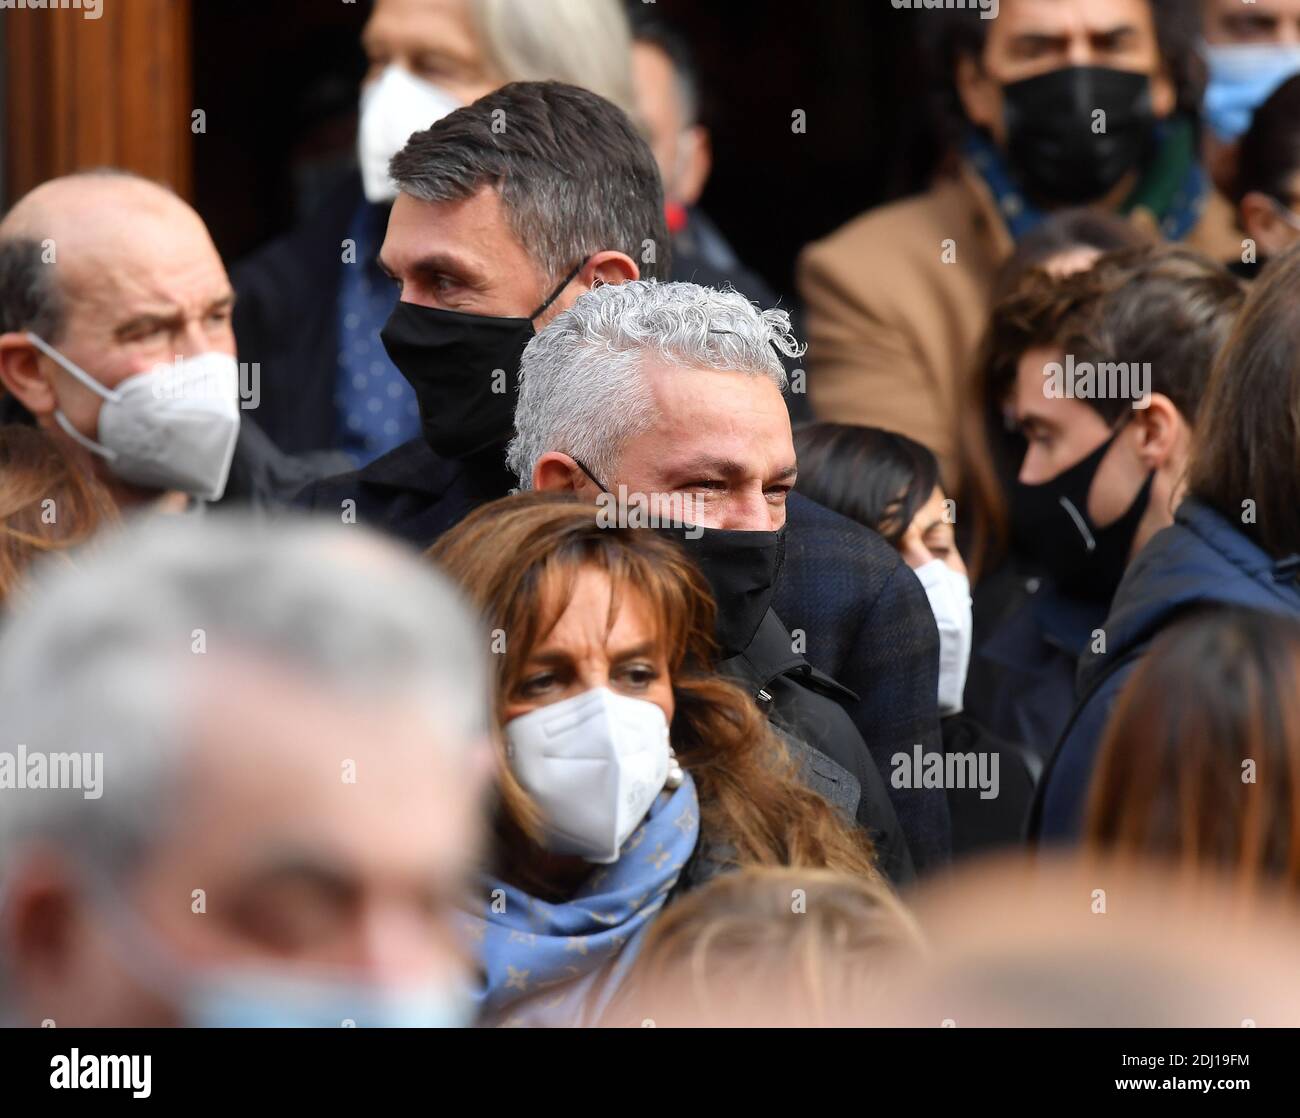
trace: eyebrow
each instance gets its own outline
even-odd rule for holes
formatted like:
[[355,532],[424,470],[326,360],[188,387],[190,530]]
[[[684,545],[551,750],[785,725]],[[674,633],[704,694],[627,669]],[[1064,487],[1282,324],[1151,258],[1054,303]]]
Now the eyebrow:
[[271,859],[246,875],[245,882],[249,889],[270,888],[290,882],[304,882],[341,896],[351,895],[355,889],[354,883],[336,868],[325,864],[309,855],[298,856],[290,854]]
[[1059,425],[1046,417],[1030,412],[1030,413],[1016,416],[1016,428],[1021,431],[1031,427],[1044,429],[1050,431],[1055,431],[1059,429]]
[[[115,327],[113,336],[118,340],[144,327],[177,329],[183,326],[185,319],[184,311],[178,307],[172,306],[165,310],[149,311],[138,314]],[[204,309],[205,316],[219,310],[233,309],[236,299],[235,291],[230,290],[210,302]]]
[[[412,261],[408,270],[409,274],[422,278],[450,274],[462,279],[468,286],[479,286],[482,282],[479,272],[465,259],[449,253],[435,251],[419,257]],[[396,282],[399,278],[385,261],[381,252],[377,259],[377,263],[382,272]]]
[[[669,466],[669,472],[676,474],[715,474],[727,477],[743,476],[749,473],[749,467],[733,459],[720,458],[704,455],[686,461],[676,466]],[[784,480],[795,477],[798,472],[797,464],[792,463],[778,470],[770,480]]]
[[[652,640],[648,640],[639,644],[613,652],[611,658],[617,661],[631,658],[654,656],[658,650],[658,643]],[[547,650],[543,649],[532,653],[527,660],[529,664],[536,663],[544,665],[563,664],[573,661],[570,653],[562,649]]]
[[[1063,33],[1026,32],[1011,36],[1012,45],[1019,48],[1031,46],[1045,46],[1063,48],[1067,45],[1071,36]],[[1134,24],[1120,24],[1110,27],[1087,31],[1087,36],[1091,41],[1116,39],[1136,35],[1138,28]]]

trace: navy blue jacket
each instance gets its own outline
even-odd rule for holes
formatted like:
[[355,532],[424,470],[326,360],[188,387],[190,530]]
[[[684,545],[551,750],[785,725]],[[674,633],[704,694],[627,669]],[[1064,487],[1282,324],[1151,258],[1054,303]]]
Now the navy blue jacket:
[[1174,525],[1158,533],[1132,563],[1116,595],[1105,625],[1106,651],[1102,655],[1089,651],[1081,658],[1078,681],[1080,705],[1057,750],[1041,790],[1035,830],[1046,841],[1078,837],[1095,758],[1113,702],[1155,635],[1190,608],[1209,605],[1237,606],[1300,618],[1300,585],[1297,559],[1279,561],[1270,557],[1226,519],[1193,499],[1186,499],[1177,511]]
[[788,500],[785,560],[772,606],[788,630],[807,641],[800,650],[809,662],[858,696],[844,704],[882,774],[918,874],[948,861],[951,843],[949,812],[945,790],[895,788],[891,758],[920,744],[926,753],[942,753],[943,745],[937,710],[939,636],[924,588],[894,548],[876,532],[793,491]]

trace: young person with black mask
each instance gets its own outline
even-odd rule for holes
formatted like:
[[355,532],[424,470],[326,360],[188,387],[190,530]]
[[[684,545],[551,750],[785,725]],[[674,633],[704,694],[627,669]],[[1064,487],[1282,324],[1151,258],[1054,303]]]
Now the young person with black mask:
[[960,491],[959,424],[970,365],[992,304],[995,276],[1018,242],[1052,212],[1082,204],[1121,214],[1146,229],[1225,261],[1241,254],[1230,204],[1214,192],[1199,162],[1196,116],[1201,100],[1198,5],[1182,0],[1001,0],[995,20],[972,4],[946,13],[893,13],[941,31],[936,43],[936,83],[946,87],[947,156],[927,192],[870,211],[805,250],[798,276],[808,320],[811,404],[819,420],[877,426],[905,434],[936,452],[948,487]]
[[1170,524],[1182,494],[1193,429],[1214,359],[1227,339],[1244,298],[1239,283],[1222,268],[1185,249],[1167,247],[1130,250],[1104,256],[1088,271],[1057,279],[1035,271],[993,313],[984,378],[991,404],[998,401],[1024,437],[1025,450],[1009,501],[1011,553],[1005,576],[976,586],[975,643],[966,692],[966,711],[997,735],[1049,757],[1075,705],[1075,671],[1081,653],[1106,648],[1106,612],[1129,562],[1159,530]]
[[[1127,573],[1105,619],[1105,647],[1090,648],[1079,665],[1079,701],[1042,786],[1032,832],[1047,840],[1077,837],[1081,832],[1087,790],[1112,706],[1156,637],[1189,611],[1208,606],[1242,607],[1294,618],[1300,617],[1300,362],[1300,306],[1294,294],[1300,285],[1300,247],[1285,252],[1255,284],[1215,365],[1199,409],[1207,421],[1198,427],[1185,483],[1186,495],[1171,525],[1155,537]],[[1164,321],[1150,315],[1148,330]],[[1173,365],[1177,350],[1167,350]]]
[[[401,300],[381,338],[420,401],[424,433],[361,470],[305,489],[298,502],[317,511],[371,524],[425,548],[477,506],[508,493],[518,482],[505,466],[505,446],[512,433],[520,356],[529,340],[588,290],[667,272],[669,250],[658,170],[649,146],[623,111],[593,93],[555,82],[509,84],[415,134],[390,165],[399,186],[380,260],[401,288]],[[941,748],[937,711],[938,636],[923,590],[883,538],[806,500],[792,501],[789,558],[770,592],[810,661],[848,688],[849,715],[882,772],[898,750]],[[942,788],[898,789],[893,799],[918,868],[946,860],[949,817]],[[749,537],[737,532],[719,563],[743,568],[752,556]],[[592,406],[613,409],[608,401],[594,396]]]

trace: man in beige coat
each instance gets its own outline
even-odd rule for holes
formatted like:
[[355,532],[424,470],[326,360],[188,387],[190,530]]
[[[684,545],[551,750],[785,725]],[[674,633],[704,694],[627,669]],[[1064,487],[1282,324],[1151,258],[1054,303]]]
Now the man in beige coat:
[[[1021,235],[1049,210],[1084,203],[1126,213],[1132,221],[1224,260],[1242,251],[1228,203],[1209,186],[1194,161],[1195,139],[1181,110],[1196,98],[1177,33],[1178,13],[1164,0],[1001,0],[999,19],[981,20],[976,12],[950,12],[952,80],[966,123],[985,138],[968,144],[954,170],[940,176],[926,193],[867,212],[803,252],[798,279],[807,310],[811,404],[820,419],[880,426],[907,434],[937,452],[949,490],[959,484],[958,423],[974,358],[990,308],[994,278]],[[913,18],[942,18],[921,10]]]

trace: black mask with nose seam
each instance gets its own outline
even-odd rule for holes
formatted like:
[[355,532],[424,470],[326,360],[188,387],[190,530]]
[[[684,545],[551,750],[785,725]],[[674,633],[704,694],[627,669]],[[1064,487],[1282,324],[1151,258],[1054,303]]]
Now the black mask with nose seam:
[[477,315],[399,302],[381,332],[381,340],[391,360],[416,393],[424,438],[439,457],[464,459],[507,442],[513,432],[518,393],[518,372],[523,351],[535,334],[533,322],[550,307],[586,263],[585,257],[528,318]]
[[[785,531],[742,531],[682,525],[657,527],[652,530],[677,542],[700,569],[709,585],[717,607],[714,636],[720,651],[720,660],[730,659],[748,648],[771,605],[784,558]],[[604,493],[612,493],[575,457],[574,462]]]

